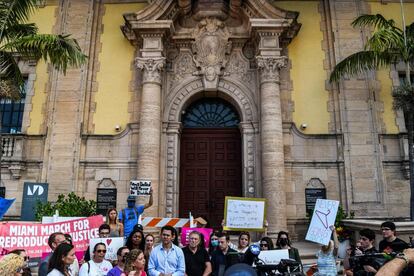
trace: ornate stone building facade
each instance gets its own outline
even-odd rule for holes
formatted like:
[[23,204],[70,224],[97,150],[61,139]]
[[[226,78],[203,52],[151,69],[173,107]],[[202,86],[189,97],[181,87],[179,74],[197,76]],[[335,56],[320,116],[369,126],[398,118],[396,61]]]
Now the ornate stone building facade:
[[[406,178],[407,152],[403,119],[400,113],[384,113],[385,99],[379,78],[375,73],[341,81],[338,85],[327,82],[330,71],[338,60],[362,48],[365,37],[360,31],[350,28],[350,22],[362,12],[370,13],[373,8],[369,2],[344,0],[326,1],[202,0],[193,1],[155,0],[134,10],[126,6],[114,22],[105,22],[105,14],[110,12],[110,4],[129,5],[138,1],[112,1],[67,0],[48,4],[56,6],[54,32],[72,33],[90,58],[88,64],[81,69],[71,69],[64,77],[50,69],[45,82],[43,101],[36,102],[36,84],[40,83],[39,65],[22,63],[28,78],[28,88],[21,134],[3,136],[2,179],[8,197],[15,196],[20,199],[24,181],[47,182],[50,186],[49,198],[54,199],[57,194],[73,191],[92,199],[96,199],[96,188],[115,187],[118,192],[118,207],[124,207],[130,179],[152,180],[156,202],[147,214],[172,217],[184,216],[188,211],[206,216],[214,222],[218,222],[222,213],[224,195],[266,198],[270,234],[285,229],[303,235],[306,225],[305,188],[325,188],[328,198],[340,200],[343,207],[358,217],[379,218],[408,216],[409,185]],[[311,3],[317,12],[320,40],[312,34],[309,39],[316,41],[315,53],[322,53],[322,58],[306,65],[305,75],[296,75],[296,56],[293,43],[309,43],[301,35],[308,28],[306,17],[312,15],[296,11]],[[110,67],[120,65],[124,47],[106,54],[110,61],[104,62],[104,48],[115,41],[129,42],[132,55],[125,59],[131,77],[114,72],[105,83],[119,79],[128,85],[127,94],[117,94],[117,87],[112,87],[108,108],[102,113],[104,80],[99,75]],[[326,124],[326,131],[308,132],[307,118],[295,119],[303,100],[294,93],[302,84],[311,87],[317,81],[326,100],[315,108],[310,101],[301,109],[316,117],[316,124]],[[127,122],[115,128],[121,132],[102,133],[98,132],[97,113],[109,123],[120,98],[126,98]],[[392,133],[386,129],[385,116],[392,116],[397,129]],[[312,74],[312,69],[322,71],[323,79],[308,80],[306,73]],[[35,112],[40,118],[39,131],[32,131]],[[20,208],[19,202],[8,214],[18,217]],[[398,67],[391,74],[393,84],[398,84]],[[108,42],[104,34],[109,32],[119,35]],[[327,120],[312,113],[324,110]]]

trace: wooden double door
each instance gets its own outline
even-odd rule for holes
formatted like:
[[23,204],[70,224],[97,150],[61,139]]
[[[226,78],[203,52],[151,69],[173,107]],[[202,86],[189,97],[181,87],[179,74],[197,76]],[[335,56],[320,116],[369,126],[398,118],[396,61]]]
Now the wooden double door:
[[209,128],[205,129],[201,128],[184,128],[181,137],[180,172],[180,186],[179,207],[180,217],[188,217],[189,212],[192,212],[193,216],[202,216],[208,219],[212,227],[217,228],[221,225],[224,213],[224,202],[225,196],[241,196],[242,192],[241,147],[241,136],[238,128]]

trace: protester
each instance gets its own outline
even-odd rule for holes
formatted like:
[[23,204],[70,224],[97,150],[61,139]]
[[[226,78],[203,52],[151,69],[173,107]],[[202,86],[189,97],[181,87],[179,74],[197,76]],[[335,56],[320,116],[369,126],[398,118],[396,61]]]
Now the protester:
[[[102,224],[98,229],[98,234],[99,238],[108,238],[110,234],[110,226],[107,224]],[[85,252],[83,260],[86,262],[91,260],[90,253],[90,249],[89,245],[87,249]]]
[[63,243],[67,243],[64,233],[60,232],[55,232],[50,235],[48,240],[48,244],[52,251],[42,260],[39,266],[38,275],[39,276],[46,276],[48,273],[48,264],[49,260],[53,253],[53,252],[57,246]]
[[145,250],[145,243],[144,234],[142,230],[138,228],[135,228],[130,234],[125,244],[131,252],[132,249],[139,249],[143,251]]
[[111,208],[109,209],[108,209],[106,217],[106,225],[107,223],[110,227],[110,232],[109,236],[112,237],[123,237],[124,235],[124,228],[122,223],[118,221],[118,213],[116,209],[117,208]]
[[145,238],[145,246],[144,255],[146,260],[145,267],[145,271],[148,271],[148,267],[149,259],[151,253],[154,246],[155,237],[151,234],[147,234]]
[[153,205],[153,193],[152,188],[150,191],[150,195],[149,202],[144,205],[135,205],[136,197],[132,196],[128,196],[127,201],[127,205],[128,207],[121,210],[119,214],[119,220],[122,224],[123,222],[124,230],[124,238],[128,238],[134,227],[138,222],[139,216],[143,213],[144,209],[146,209]]
[[262,237],[259,244],[260,245],[260,249],[261,251],[272,250],[274,249],[273,240],[272,242],[271,238],[267,237]]
[[383,239],[379,244],[379,252],[391,253],[394,252],[401,252],[405,249],[409,247],[407,243],[404,241],[396,237],[396,227],[394,223],[390,221],[385,221],[387,222],[382,223],[381,228]]
[[215,276],[223,275],[224,271],[230,266],[237,263],[238,258],[237,254],[239,253],[237,251],[229,247],[229,243],[230,239],[227,233],[218,233],[218,240],[219,244],[217,249],[213,252],[211,256],[212,270],[213,271],[212,275]]
[[161,273],[164,275],[172,274],[175,276],[184,275],[185,271],[185,261],[183,251],[177,246],[172,242],[175,238],[175,232],[173,227],[169,226],[163,226],[161,229],[161,239],[162,243],[154,248],[151,253],[148,267],[149,275],[152,276],[157,276]]
[[[381,264],[376,262],[375,258],[363,257],[364,255],[378,253],[374,246],[375,240],[375,231],[366,228],[359,231],[360,238],[359,239],[360,246],[356,248],[354,253],[352,255],[356,256],[360,256],[360,261],[356,262],[355,264],[351,264],[349,269],[345,272],[347,276],[368,276],[375,275]],[[346,263],[345,259],[343,263]]]
[[30,258],[27,254],[25,250],[23,249],[16,249],[11,251],[7,254],[16,254],[24,258],[25,263],[25,267],[24,265],[22,276],[31,276],[31,269],[28,267]]
[[126,259],[130,251],[129,250],[126,246],[122,246],[124,247],[120,247],[117,251],[117,265],[110,270],[107,275],[108,276],[121,276],[124,271]]
[[318,257],[317,264],[318,272],[313,275],[317,276],[336,276],[337,274],[336,261],[336,257],[339,244],[335,228],[334,226],[330,226],[331,231],[332,229],[333,240],[334,241],[330,240],[328,245],[323,245],[316,255]]
[[127,255],[125,267],[125,272],[121,275],[124,276],[145,276],[147,275],[145,271],[144,272],[145,265],[145,261],[144,252],[138,249],[134,249],[130,251],[131,252]]
[[289,258],[295,260],[302,265],[302,264],[300,256],[298,249],[292,246],[288,233],[284,231],[280,231],[278,234],[277,240],[276,243],[276,249],[288,249],[289,254]]
[[73,264],[75,258],[75,250],[72,244],[66,243],[62,243],[55,249],[49,261],[48,276],[71,276],[73,275],[69,268],[71,264]]
[[[407,249],[403,250],[403,252],[398,254],[394,259],[388,262],[383,266],[381,267],[376,275],[377,276],[396,276],[400,275],[401,272],[409,266],[414,266],[414,249],[409,248],[411,249]],[[409,275],[414,275],[412,274],[406,274]]]
[[247,232],[241,232],[239,235],[238,241],[238,245],[236,248],[232,248],[234,249],[240,253],[245,253],[247,250],[249,246],[250,242],[250,234]]
[[23,257],[16,254],[9,254],[5,256],[0,260],[0,275],[3,276],[18,276],[22,275],[24,267],[25,267],[25,262]]
[[106,252],[106,245],[103,243],[98,243],[94,246],[93,251],[93,259],[83,264],[79,272],[79,276],[96,276],[107,275],[110,269],[111,271],[112,267],[112,266],[110,262],[104,259]]
[[193,276],[208,276],[212,272],[212,268],[209,255],[205,248],[204,243],[204,238],[202,234],[196,231],[194,231],[189,234],[189,243],[183,250],[185,260],[186,274]]
[[[69,269],[71,271],[72,275],[78,275],[79,271],[79,263],[76,257],[76,255],[74,261],[70,266]],[[71,245],[73,245],[72,238],[70,234],[64,234],[65,237],[67,242]]]
[[215,231],[210,234],[210,240],[209,245],[208,252],[211,258],[212,253],[217,249],[218,249],[219,242],[218,241],[218,236],[219,232]]

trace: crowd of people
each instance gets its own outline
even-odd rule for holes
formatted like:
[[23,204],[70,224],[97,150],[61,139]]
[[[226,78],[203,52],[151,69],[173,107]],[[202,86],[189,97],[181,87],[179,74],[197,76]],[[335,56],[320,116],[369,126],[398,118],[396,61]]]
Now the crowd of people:
[[[240,232],[237,244],[232,243],[228,234],[224,231],[212,231],[206,246],[203,234],[197,231],[192,231],[188,237],[188,245],[183,247],[179,242],[177,229],[168,225],[161,228],[159,235],[159,244],[156,243],[156,237],[152,234],[144,234],[144,230],[138,222],[140,214],[152,204],[152,195],[148,204],[135,207],[135,198],[128,198],[128,207],[118,213],[116,209],[109,209],[107,213],[106,222],[99,227],[98,234],[100,238],[119,237],[124,237],[125,244],[117,250],[117,260],[106,260],[107,247],[105,243],[94,244],[91,251],[89,247],[85,252],[82,259],[78,260],[75,254],[75,249],[70,235],[66,233],[56,232],[49,236],[48,242],[51,252],[41,261],[38,271],[38,276],[99,276],[103,275],[114,276],[176,276],[183,275],[192,276],[223,275],[228,268],[243,261],[248,255],[249,247],[252,243],[250,232]],[[383,237],[377,250],[375,246],[375,232],[370,229],[362,229],[359,233],[359,238],[355,246],[350,247],[344,260],[344,274],[348,276],[397,275],[402,272],[408,275],[414,275],[411,266],[414,262],[414,249],[408,249],[410,245],[396,236],[396,228],[394,222],[386,221],[381,226]],[[339,244],[335,228],[331,225],[332,239],[327,245],[323,245],[317,253],[317,268],[312,275],[329,276],[337,275],[337,252]],[[29,258],[24,249],[18,249],[11,252],[0,261],[0,275],[32,275],[27,265]],[[277,249],[288,249],[289,258],[301,266],[301,259],[299,250],[292,245],[288,232],[280,231],[275,242],[265,234],[257,243],[261,251]],[[197,217],[198,228],[208,226],[207,220]],[[391,258],[379,258],[382,256],[391,256]]]

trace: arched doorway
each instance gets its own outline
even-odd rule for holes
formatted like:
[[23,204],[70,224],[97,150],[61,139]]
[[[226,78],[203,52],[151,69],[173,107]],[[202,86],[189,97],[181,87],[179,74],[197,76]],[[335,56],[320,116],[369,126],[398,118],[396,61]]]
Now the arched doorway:
[[180,217],[187,217],[190,210],[194,216],[202,216],[208,219],[212,227],[218,227],[223,219],[224,203],[225,196],[242,196],[242,190],[241,135],[239,129],[240,118],[237,112],[231,104],[220,98],[203,98],[191,104],[185,111],[182,117],[183,130],[181,136],[180,169],[180,184],[179,207]]

